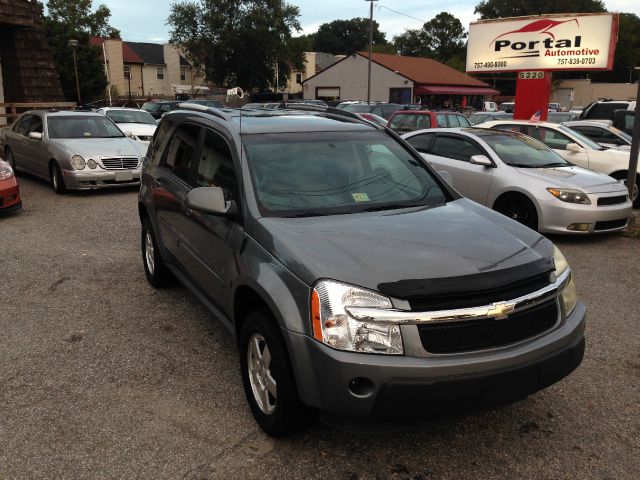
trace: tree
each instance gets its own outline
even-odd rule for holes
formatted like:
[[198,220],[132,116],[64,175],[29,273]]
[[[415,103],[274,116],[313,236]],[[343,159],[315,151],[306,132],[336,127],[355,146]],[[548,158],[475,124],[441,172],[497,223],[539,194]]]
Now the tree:
[[100,36],[119,37],[119,31],[109,25],[110,11],[105,5],[101,5],[92,13],[92,0],[49,0],[47,6],[48,15],[44,16],[45,30],[56,68],[59,74],[65,96],[68,100],[73,101],[77,100],[75,73],[73,61],[73,52],[69,44],[70,39],[78,40],[79,44],[77,48],[77,63],[81,100],[86,103],[98,98],[104,98],[107,81],[104,70],[104,65],[100,57],[102,52],[100,48],[90,45],[90,36]]
[[[314,46],[314,50],[320,52],[327,52],[335,55],[340,54],[349,54],[355,51],[363,51],[368,49],[370,20],[365,18],[354,18],[349,20],[336,20],[329,23],[322,24],[315,35]],[[373,21],[373,41],[374,45],[387,45],[386,35],[380,31],[378,22]]]
[[640,65],[640,18],[636,15],[632,13],[621,13],[619,19],[619,24],[618,41],[615,54],[613,70],[594,73],[592,72],[590,76],[594,81],[609,82],[629,82],[630,77],[637,79],[637,74],[633,74],[633,68]]
[[597,13],[606,11],[604,2],[600,0],[531,0],[522,2],[510,0],[482,0],[475,8],[474,12],[481,15],[481,19],[487,19],[511,17],[535,15],[540,15],[550,13]]
[[394,38],[394,43],[397,51],[403,55],[432,57],[457,69],[464,68],[464,60],[466,53],[465,39],[467,35],[459,19],[447,12],[441,12],[432,19],[424,24],[421,30],[407,30],[402,34]]
[[303,60],[300,45],[292,45],[292,31],[300,31],[298,7],[290,5],[284,0],[199,0],[173,3],[167,23],[170,27],[170,42],[183,50],[194,66],[203,70],[208,80],[218,85],[239,86],[246,90],[265,90],[275,85],[276,64],[282,78],[286,78],[291,65],[302,65]]

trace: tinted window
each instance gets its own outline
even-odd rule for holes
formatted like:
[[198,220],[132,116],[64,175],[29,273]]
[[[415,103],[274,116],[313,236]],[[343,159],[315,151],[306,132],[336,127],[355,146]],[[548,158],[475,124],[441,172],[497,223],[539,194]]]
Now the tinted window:
[[616,144],[626,144],[626,142],[617,136],[613,133],[604,128],[597,127],[591,126],[572,126],[571,129],[581,133],[589,138],[594,141],[598,142]]
[[199,135],[201,128],[194,125],[182,124],[175,132],[169,143],[165,159],[163,166],[169,170],[175,175],[188,182]]
[[27,131],[27,135],[32,132],[38,133],[42,133],[43,131],[43,124],[42,119],[41,117],[37,115],[33,115]]
[[159,160],[161,151],[163,150],[169,138],[168,136],[172,126],[174,125],[170,120],[164,119],[156,130],[153,137],[149,149],[150,155],[150,159],[153,163]]
[[430,148],[435,134],[419,134],[406,139],[407,142],[411,145],[418,151],[422,153],[430,153]]
[[593,106],[587,113],[585,118],[602,119],[613,119],[614,111],[618,109],[627,109],[629,104],[625,103],[607,102],[609,103],[599,103]]
[[211,131],[207,131],[204,138],[196,175],[195,182],[195,187],[209,187],[213,186],[220,187],[225,191],[225,195],[226,199],[237,198],[236,178],[232,155],[227,142],[219,135]]
[[26,115],[21,118],[19,125],[18,123],[13,131],[16,131],[18,134],[26,136],[32,119],[33,115]]
[[420,114],[404,113],[398,113],[391,118],[390,128],[397,132],[408,132],[423,129],[431,128],[431,120],[430,115],[426,114],[422,115]]
[[471,141],[462,137],[444,136],[437,136],[431,148],[431,154],[448,158],[464,161],[469,161],[472,155],[484,155],[485,153]]
[[433,206],[441,204],[446,200],[445,194],[424,163],[416,159],[395,140],[382,132],[359,132],[319,132],[302,135],[296,134],[274,134],[248,135],[244,143],[259,205],[263,215],[324,215],[401,208],[412,206]]
[[448,126],[447,121],[447,115],[445,114],[437,114],[436,116],[437,122],[439,127],[446,127]]

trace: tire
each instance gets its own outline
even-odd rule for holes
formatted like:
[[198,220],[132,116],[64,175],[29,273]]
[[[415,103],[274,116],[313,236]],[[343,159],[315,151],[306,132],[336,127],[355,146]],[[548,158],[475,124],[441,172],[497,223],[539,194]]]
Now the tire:
[[254,417],[261,429],[273,437],[281,437],[304,429],[311,425],[315,419],[315,412],[300,401],[285,344],[278,326],[271,317],[260,311],[254,311],[247,316],[242,326],[239,340],[240,344],[240,363],[245,394]]
[[15,162],[15,158],[10,148],[8,146],[5,150],[4,156],[4,160],[8,163],[13,170],[13,171],[17,173],[16,165]]
[[60,195],[65,194],[67,190],[62,173],[58,164],[53,160],[50,165],[50,178],[51,184],[56,194]]
[[538,217],[536,209],[532,202],[522,194],[508,194],[498,200],[494,206],[494,210],[534,230],[538,231]]
[[[631,199],[635,208],[640,208],[640,172],[636,176],[636,183],[633,194]],[[614,178],[618,180],[623,180],[626,186],[627,175],[628,176],[627,172],[618,172],[611,175]]]
[[154,288],[160,288],[170,283],[172,277],[163,260],[160,254],[154,230],[150,219],[147,217],[142,221],[141,236],[141,250],[145,273],[148,281]]

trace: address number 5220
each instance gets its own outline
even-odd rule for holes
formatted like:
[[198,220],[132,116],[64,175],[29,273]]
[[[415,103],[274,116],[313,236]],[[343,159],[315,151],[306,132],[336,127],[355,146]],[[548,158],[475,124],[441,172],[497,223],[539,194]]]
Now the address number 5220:
[[518,78],[523,80],[532,79],[540,79],[544,78],[546,72],[542,71],[520,71],[522,72],[518,72]]

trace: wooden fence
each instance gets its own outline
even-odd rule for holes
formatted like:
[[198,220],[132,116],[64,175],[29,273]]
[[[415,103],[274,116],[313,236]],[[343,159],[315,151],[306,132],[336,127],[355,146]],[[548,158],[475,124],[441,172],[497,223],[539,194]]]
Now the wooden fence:
[[11,123],[26,110],[49,110],[53,109],[60,110],[73,110],[76,106],[76,102],[44,102],[42,103],[0,103],[0,125],[7,123]]

